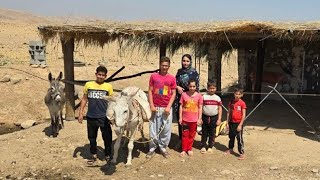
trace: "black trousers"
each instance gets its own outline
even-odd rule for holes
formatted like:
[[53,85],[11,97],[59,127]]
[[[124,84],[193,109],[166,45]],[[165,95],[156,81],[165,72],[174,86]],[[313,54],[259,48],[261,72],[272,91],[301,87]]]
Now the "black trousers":
[[228,147],[229,149],[233,149],[234,148],[235,138],[237,138],[238,147],[238,151],[240,154],[244,154],[244,149],[243,132],[243,127],[239,133],[237,130],[237,126],[238,128],[239,123],[234,123],[230,122],[228,123],[229,127],[229,143]]
[[218,115],[212,116],[207,116],[203,114],[202,117],[203,125],[202,123],[202,128],[201,143],[202,147],[205,147],[207,144],[207,140],[209,148],[212,148],[215,140],[215,134],[216,124],[218,117]]
[[102,138],[104,142],[105,152],[105,156],[109,156],[111,155],[112,137],[112,133],[111,126],[108,119],[106,117],[100,118],[91,118],[87,117],[87,126],[88,138],[90,142],[90,150],[91,154],[97,154],[97,142],[96,140],[97,138],[98,131],[99,127],[102,134]]

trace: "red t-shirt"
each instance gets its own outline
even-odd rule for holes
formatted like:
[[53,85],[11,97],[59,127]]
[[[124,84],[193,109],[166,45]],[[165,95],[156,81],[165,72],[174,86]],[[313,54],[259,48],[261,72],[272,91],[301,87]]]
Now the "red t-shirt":
[[229,104],[229,108],[231,112],[231,116],[230,121],[234,123],[240,123],[242,118],[242,110],[247,108],[245,102],[243,100],[239,99],[238,101],[232,100]]
[[158,74],[160,73],[153,73],[150,78],[149,85],[151,87],[153,87],[152,96],[153,94],[153,102],[155,107],[167,107],[167,106],[169,103],[173,91],[175,91],[176,87],[176,81],[175,77],[169,74],[163,75]]

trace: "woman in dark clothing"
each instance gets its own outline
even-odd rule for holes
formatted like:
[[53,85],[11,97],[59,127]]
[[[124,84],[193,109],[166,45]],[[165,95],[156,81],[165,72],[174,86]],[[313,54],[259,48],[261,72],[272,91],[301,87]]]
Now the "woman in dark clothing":
[[[199,91],[199,75],[197,71],[192,67],[192,60],[191,55],[187,54],[186,54],[182,56],[182,58],[181,62],[182,68],[179,69],[176,75],[176,79],[177,87],[176,89],[177,91],[174,106],[174,111],[176,115],[176,118],[179,119],[179,108],[180,104],[179,103],[181,96],[182,93],[188,91],[188,83],[189,79],[193,79],[197,81],[196,82],[197,91]],[[179,137],[181,140],[182,130],[181,125],[178,123]]]

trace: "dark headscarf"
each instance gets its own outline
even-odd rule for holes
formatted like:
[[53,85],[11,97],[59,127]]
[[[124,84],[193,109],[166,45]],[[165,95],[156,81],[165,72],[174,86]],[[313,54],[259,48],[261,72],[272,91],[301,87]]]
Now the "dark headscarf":
[[[176,75],[176,80],[177,86],[179,86],[185,89],[186,92],[188,89],[188,82],[191,78],[192,79],[196,80],[197,92],[199,89],[199,75],[197,71],[192,66],[192,59],[190,55],[188,54],[186,54],[182,56],[181,63],[182,68],[179,69]],[[188,57],[186,58],[190,59],[190,64],[189,66],[185,68],[182,63],[184,57]]]
[[[181,63],[182,68],[179,69],[176,75],[176,80],[177,86],[183,87],[185,92],[188,91],[188,82],[191,78],[192,79],[196,80],[196,87],[198,92],[199,90],[199,75],[195,68],[192,67],[192,60],[191,55],[187,54],[186,54],[182,56]],[[181,95],[177,92],[174,105],[175,110],[178,112],[180,97],[181,99]],[[183,63],[182,65],[183,59],[185,57],[188,57],[186,58],[190,59],[190,64],[187,68],[183,67]]]

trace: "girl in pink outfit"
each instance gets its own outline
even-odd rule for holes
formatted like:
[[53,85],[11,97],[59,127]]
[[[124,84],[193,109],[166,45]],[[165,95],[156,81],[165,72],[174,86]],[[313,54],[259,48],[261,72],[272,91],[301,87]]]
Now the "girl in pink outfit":
[[186,92],[182,93],[180,101],[179,118],[180,116],[179,121],[180,125],[182,125],[182,151],[180,154],[181,157],[186,155],[187,154],[190,156],[194,155],[193,154],[192,147],[194,140],[196,134],[197,124],[199,125],[202,124],[202,110],[203,98],[201,94],[197,92],[196,91],[196,81],[192,79],[188,81],[188,86],[189,90]]

